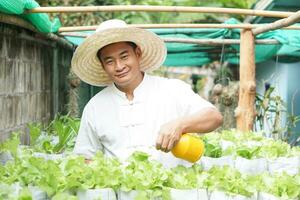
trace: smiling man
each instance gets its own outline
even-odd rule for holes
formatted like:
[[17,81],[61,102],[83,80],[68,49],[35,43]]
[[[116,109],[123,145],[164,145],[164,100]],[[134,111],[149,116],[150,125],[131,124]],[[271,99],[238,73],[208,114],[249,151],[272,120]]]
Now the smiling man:
[[118,43],[113,43],[104,47],[99,50],[97,54],[100,61],[105,71],[117,88],[124,92],[129,100],[133,100],[134,95],[133,94],[134,89],[142,82],[143,78],[143,74],[140,70],[139,63],[142,53],[141,54],[141,49],[131,42],[116,42]]
[[129,27],[122,20],[109,20],[102,23],[94,34],[90,36],[76,49],[72,61],[72,69],[82,80],[92,85],[106,87],[92,98],[84,108],[79,132],[74,149],[74,153],[83,155],[90,160],[98,150],[107,155],[125,159],[134,151],[139,150],[147,152],[167,166],[169,161],[176,165],[182,161],[172,156],[169,152],[179,140],[182,134],[189,132],[198,133],[204,133],[212,131],[221,125],[222,117],[218,110],[211,104],[192,91],[190,86],[182,81],[174,79],[170,79],[148,75],[147,73],[161,66],[165,59],[167,50],[164,43],[158,36],[151,32],[143,29]]

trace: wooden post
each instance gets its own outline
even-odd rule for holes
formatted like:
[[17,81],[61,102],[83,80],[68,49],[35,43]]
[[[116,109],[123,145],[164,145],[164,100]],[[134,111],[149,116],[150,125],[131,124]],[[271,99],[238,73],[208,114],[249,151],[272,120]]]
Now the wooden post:
[[255,38],[251,30],[252,29],[245,29],[241,31],[240,52],[240,80],[239,97],[238,106],[235,111],[235,115],[237,120],[237,129],[241,131],[249,131],[253,129],[254,120],[255,116],[255,97],[256,93],[255,64]]
[[52,73],[53,73],[52,80],[52,116],[50,117],[54,118],[59,111],[59,81],[58,58],[58,48],[56,44],[53,48],[53,56]]

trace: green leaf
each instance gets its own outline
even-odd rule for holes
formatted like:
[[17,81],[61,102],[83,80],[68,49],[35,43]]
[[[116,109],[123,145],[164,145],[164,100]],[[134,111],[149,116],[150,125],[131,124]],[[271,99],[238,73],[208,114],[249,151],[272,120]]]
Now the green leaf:
[[222,149],[219,143],[209,142],[211,141],[205,141],[205,151],[204,155],[209,157],[218,158],[222,156]]
[[32,123],[28,124],[28,125],[30,137],[30,144],[33,145],[35,144],[37,140],[40,136],[42,132],[42,129],[41,124],[35,124]]
[[4,142],[0,144],[0,152],[8,152],[12,153],[13,156],[16,157],[19,144],[20,144],[20,138],[19,133],[14,132],[13,134],[12,132],[12,137]]
[[62,193],[58,193],[54,196],[53,196],[52,200],[77,200],[79,199],[75,196],[64,192]]
[[32,196],[30,190],[27,188],[23,188],[20,193],[18,199],[19,200],[32,200]]
[[261,147],[257,146],[252,147],[244,146],[245,145],[241,146],[236,149],[237,155],[238,155],[244,158],[249,159],[255,158],[260,150],[260,148]]

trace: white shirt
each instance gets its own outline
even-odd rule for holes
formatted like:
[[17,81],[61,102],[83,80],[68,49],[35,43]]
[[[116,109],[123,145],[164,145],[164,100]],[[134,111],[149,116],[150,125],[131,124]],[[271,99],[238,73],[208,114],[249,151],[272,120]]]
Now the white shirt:
[[189,85],[181,80],[158,77],[145,74],[143,80],[134,91],[134,99],[130,102],[124,93],[117,89],[114,84],[108,86],[93,97],[84,108],[79,132],[74,149],[74,153],[83,155],[87,158],[92,158],[97,151],[102,150],[106,156],[115,156],[122,160],[127,158],[133,151],[140,150],[149,153],[156,159],[162,161],[167,166],[172,166],[184,162],[176,158],[170,153],[165,153],[155,149],[155,144],[161,125],[177,118],[197,112],[204,108],[213,107],[213,105],[194,93]]

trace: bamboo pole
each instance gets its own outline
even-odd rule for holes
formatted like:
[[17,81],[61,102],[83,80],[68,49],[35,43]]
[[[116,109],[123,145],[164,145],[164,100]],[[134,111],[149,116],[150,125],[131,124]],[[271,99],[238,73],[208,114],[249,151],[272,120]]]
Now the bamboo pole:
[[282,28],[283,27],[289,26],[295,23],[300,21],[300,11],[297,11],[296,13],[286,18],[278,20],[272,23],[268,24],[264,25],[266,26],[259,27],[253,30],[253,34],[256,35],[257,35],[264,32],[273,30]]
[[[165,42],[170,43],[187,43],[192,44],[211,45],[236,44],[240,44],[241,41],[238,39],[195,39],[177,38],[162,38]],[[279,42],[277,40],[273,39],[263,39],[259,40],[255,40],[255,43],[260,44],[279,44]]]
[[[131,27],[146,28],[151,28],[155,29],[156,28],[218,28],[237,29],[252,29],[265,26],[265,24],[130,24],[127,26]],[[67,27],[63,27],[59,28],[58,32],[63,32],[82,31],[89,31],[96,30],[98,26],[94,25],[96,26],[81,26]],[[300,30],[300,26],[291,26],[287,27],[284,27],[284,29],[295,30]]]
[[253,127],[255,116],[255,100],[256,90],[255,67],[255,42],[254,44],[255,37],[250,29],[245,29],[241,32],[240,55],[240,80],[239,97],[238,106],[235,111],[235,114],[237,122],[237,129],[243,131],[249,131],[253,129]]
[[93,25],[95,26],[78,26],[64,27],[60,27],[58,30],[58,32],[66,32],[81,31],[93,31],[97,29],[98,25]]
[[[240,40],[238,39],[196,39],[178,38],[162,38],[165,42],[170,43],[184,43],[195,44],[210,45],[214,45],[233,44],[240,44]],[[279,42],[277,40],[273,39],[261,39],[259,40],[255,40],[255,43],[258,44],[270,44],[274,45],[275,44],[279,44]],[[66,32],[68,33],[60,33],[61,36],[67,36],[83,38],[87,37],[91,34],[72,33]]]
[[289,16],[293,14],[293,12],[272,11],[258,10],[247,9],[229,8],[207,7],[198,7],[176,6],[161,6],[139,5],[112,5],[110,6],[76,6],[54,7],[39,7],[26,11],[26,13],[63,13],[86,12],[110,12],[131,11],[154,12],[171,12],[194,13],[209,13],[230,14],[245,15],[258,16],[271,17],[284,18]]

